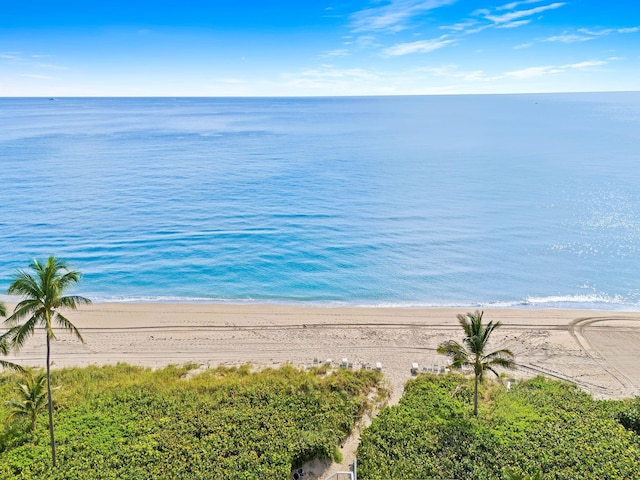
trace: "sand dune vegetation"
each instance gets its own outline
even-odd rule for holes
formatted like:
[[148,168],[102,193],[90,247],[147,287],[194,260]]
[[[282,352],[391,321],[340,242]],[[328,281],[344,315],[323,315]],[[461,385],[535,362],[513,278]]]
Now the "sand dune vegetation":
[[[232,479],[288,478],[293,469],[312,459],[341,460],[339,446],[358,420],[376,401],[369,394],[380,385],[381,375],[374,371],[328,370],[321,368],[304,371],[290,366],[253,372],[249,365],[236,368],[219,368],[196,372],[196,365],[172,366],[157,370],[121,364],[114,366],[63,369],[51,372],[53,383],[59,387],[55,404],[59,463],[53,468],[47,457],[48,441],[44,416],[38,417],[33,435],[28,435],[28,421],[20,428],[13,422],[6,424],[0,436],[0,478],[80,480],[95,479]],[[16,374],[6,373],[0,377],[0,398],[12,398]],[[0,403],[0,418],[5,418],[11,411],[12,406]]]
[[399,405],[384,409],[369,428],[363,432],[358,452],[359,479],[449,478],[485,480],[518,478],[522,479],[537,478],[560,480],[591,479],[636,479],[640,468],[640,436],[624,427],[618,419],[619,414],[633,408],[633,402],[596,400],[573,385],[538,377],[520,383],[508,390],[499,383],[488,385],[481,391],[480,416],[473,416],[469,407],[473,400],[473,380],[456,374],[442,376],[424,375],[409,382]]

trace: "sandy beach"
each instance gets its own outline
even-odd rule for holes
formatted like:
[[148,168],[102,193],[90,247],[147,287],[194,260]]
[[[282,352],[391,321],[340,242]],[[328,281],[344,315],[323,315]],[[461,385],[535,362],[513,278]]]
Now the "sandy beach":
[[[445,367],[446,359],[436,353],[437,344],[448,339],[461,339],[461,331],[455,316],[470,309],[388,308],[350,308],[261,305],[128,303],[98,303],[68,313],[68,317],[80,330],[85,340],[84,345],[64,331],[59,333],[52,349],[53,368],[110,364],[122,362],[153,367],[194,362],[204,367],[250,363],[256,366],[276,366],[287,363],[305,367],[330,359],[336,367],[344,357],[353,367],[374,366],[379,362],[392,390],[392,403],[400,398],[405,380],[410,379],[412,362],[418,363],[420,371]],[[515,353],[519,367],[514,376],[525,377],[540,373],[574,382],[598,398],[618,398],[640,394],[640,371],[637,367],[640,356],[640,312],[509,309],[484,309],[485,319],[504,323],[492,339],[492,348],[509,348]],[[44,366],[44,342],[32,337],[15,359],[24,365]]]

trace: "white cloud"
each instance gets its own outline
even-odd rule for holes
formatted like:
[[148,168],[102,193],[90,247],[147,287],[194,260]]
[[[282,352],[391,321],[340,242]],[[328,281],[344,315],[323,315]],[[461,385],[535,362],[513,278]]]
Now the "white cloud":
[[529,19],[527,20],[523,20],[515,21],[508,23],[498,25],[497,28],[507,29],[508,28],[516,28],[530,23],[532,21]]
[[422,67],[415,70],[419,72],[423,72],[435,77],[440,77],[452,79],[459,79],[465,81],[471,81],[475,82],[492,80],[481,70],[465,71],[459,70],[458,65],[446,65],[439,67]]
[[499,15],[485,14],[483,15],[486,19],[498,24],[511,22],[520,18],[535,15],[542,12],[559,8],[567,4],[563,2],[557,2],[551,4],[537,7],[526,10],[522,10]]
[[36,59],[51,57],[51,55],[35,54],[30,55],[19,52],[0,52],[0,59],[11,60],[11,63],[20,65],[24,67],[29,67],[43,69],[65,70],[68,68],[62,66],[49,63],[44,63],[33,60]]
[[634,33],[640,31],[640,27],[636,26],[637,27],[619,28],[614,28],[595,30],[584,28],[578,29],[579,32],[592,36],[596,37],[609,35],[615,33],[625,34],[628,33]]
[[55,78],[50,76],[34,74],[19,74],[19,76],[29,78],[41,80],[54,80]]
[[572,64],[568,64],[557,66],[540,66],[530,67],[513,71],[507,72],[503,76],[507,78],[518,79],[526,79],[550,75],[564,72],[568,70],[576,70],[603,65],[607,64],[607,61],[597,60],[592,60]]
[[36,62],[37,63],[32,63],[31,65],[38,68],[48,69],[61,70],[67,70],[67,67],[52,64]]
[[565,33],[548,37],[538,41],[549,42],[559,42],[568,44],[573,43],[594,40],[600,37],[607,36],[613,34],[623,34],[634,33],[640,31],[640,27],[631,27],[627,28],[613,28],[596,30],[585,28],[581,28],[577,30],[580,33]]
[[332,65],[323,65],[319,68],[315,69],[308,69],[301,72],[300,76],[305,78],[318,80],[325,79],[373,79],[377,78],[377,75],[364,69],[359,68],[341,69],[336,68]]
[[349,56],[350,54],[349,50],[347,49],[338,49],[334,50],[325,52],[320,55],[322,57],[336,57]]
[[439,28],[443,30],[462,31],[463,31],[478,24],[477,20],[466,20],[462,22],[461,22],[448,26],[440,26]]
[[425,40],[399,44],[389,47],[384,50],[384,53],[389,56],[398,56],[416,53],[428,53],[444,47],[456,42],[453,40],[448,40],[441,37],[439,39]]
[[521,5],[531,4],[535,3],[539,3],[544,0],[520,0],[522,1],[517,1],[506,4],[495,8],[499,11],[504,10],[511,10],[516,8]]
[[296,92],[303,95],[347,95],[380,94],[393,93],[388,90],[388,82],[381,78],[377,73],[361,68],[340,69],[330,65],[323,65],[317,68],[307,69],[300,72],[283,74],[282,79],[287,90]]
[[20,60],[21,58],[20,59],[21,52],[0,52],[0,58],[3,59],[16,60]]
[[521,44],[520,44],[512,48],[515,50],[523,49],[532,47],[534,44],[534,42],[529,42]]
[[355,44],[359,47],[364,47],[362,48],[379,46],[378,41],[377,43],[376,37],[369,35],[359,35],[355,40]]
[[557,35],[549,37],[543,40],[546,42],[550,42],[573,43],[587,41],[595,39],[597,37],[591,36],[580,35],[574,34],[563,34],[561,35]]
[[563,68],[572,69],[579,69],[596,66],[604,65],[608,63],[607,61],[598,60],[594,60],[592,61],[585,61],[573,64],[571,64],[563,66]]
[[351,15],[351,26],[354,31],[378,31],[397,32],[406,29],[413,18],[437,8],[455,3],[458,0],[389,0],[387,3],[381,6],[370,8],[356,12]]

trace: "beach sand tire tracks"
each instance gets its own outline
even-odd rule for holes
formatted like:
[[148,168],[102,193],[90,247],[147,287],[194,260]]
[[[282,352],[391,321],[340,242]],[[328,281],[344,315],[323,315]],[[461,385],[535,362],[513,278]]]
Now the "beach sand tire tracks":
[[578,344],[587,354],[587,355],[612,377],[619,386],[619,394],[625,394],[637,390],[637,383],[628,375],[612,364],[608,358],[607,352],[595,345],[594,344],[593,333],[597,335],[603,333],[595,330],[598,327],[606,327],[609,333],[619,331],[619,327],[605,324],[608,323],[623,323],[630,322],[636,325],[631,327],[640,335],[640,322],[637,318],[608,316],[606,317],[584,317],[576,319],[569,324],[569,333]]

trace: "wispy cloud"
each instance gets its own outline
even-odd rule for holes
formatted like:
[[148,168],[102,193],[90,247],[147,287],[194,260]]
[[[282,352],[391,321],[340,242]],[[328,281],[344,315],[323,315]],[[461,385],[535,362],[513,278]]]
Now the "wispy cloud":
[[425,40],[418,41],[398,44],[387,48],[384,50],[384,54],[390,56],[399,56],[416,53],[428,53],[439,49],[451,44],[455,44],[455,40],[447,39],[444,36],[437,39]]
[[46,69],[63,70],[67,70],[68,68],[63,66],[52,64],[47,63],[35,62],[36,63],[32,63],[32,66],[39,68]]
[[300,74],[301,77],[318,80],[319,79],[343,79],[347,78],[354,79],[373,79],[377,78],[377,75],[367,70],[359,68],[343,69],[339,69],[332,65],[323,65],[319,68],[303,70]]
[[634,26],[636,27],[620,28],[613,28],[596,30],[592,29],[582,28],[578,29],[578,31],[586,35],[597,37],[609,35],[619,33],[617,34],[622,34],[635,33],[640,31],[640,26]]
[[431,76],[475,82],[491,80],[491,78],[486,75],[484,71],[480,70],[465,71],[459,69],[458,65],[445,65],[438,67],[423,67],[416,69],[416,71],[425,73]]
[[34,79],[43,80],[53,80],[56,78],[49,76],[45,75],[33,74],[28,74],[24,73],[26,74],[19,74],[20,77],[30,78]]
[[357,32],[368,31],[398,32],[408,28],[411,23],[417,16],[425,14],[432,10],[455,3],[458,0],[390,0],[383,5],[366,9],[353,13],[351,17],[351,26],[353,30]]
[[336,95],[357,95],[363,92],[372,92],[380,82],[380,77],[377,73],[361,68],[351,68],[343,69],[327,64],[316,68],[303,70],[297,73],[291,73],[283,74],[282,78],[288,88],[308,94],[313,94],[320,92]]
[[540,3],[545,0],[522,0],[518,1],[515,1],[495,8],[499,11],[506,10],[511,10],[516,8],[522,5],[526,5],[536,3]]
[[350,56],[350,52],[348,49],[344,48],[342,49],[337,49],[329,51],[323,52],[320,56],[325,58]]
[[479,12],[480,15],[496,24],[502,24],[512,22],[518,19],[535,15],[547,11],[556,9],[562,7],[567,4],[564,2],[558,2],[541,6],[525,10],[520,10],[497,15],[485,10]]
[[506,29],[510,28],[514,28],[526,25],[530,23],[532,21],[529,19],[525,20],[523,20],[515,21],[498,25],[497,26],[496,28]]
[[549,37],[543,40],[546,42],[555,42],[568,43],[566,44],[593,40],[597,37],[591,36],[582,35],[574,34],[563,34],[561,35],[557,35]]
[[597,29],[579,28],[576,33],[565,32],[559,35],[555,35],[545,38],[539,41],[546,42],[557,42],[569,44],[572,43],[588,41],[598,39],[598,38],[614,34],[628,34],[635,33],[640,31],[640,27],[636,26],[636,27],[615,28],[603,29]]
[[509,29],[520,27],[530,24],[535,18],[530,18],[538,15],[546,11],[554,10],[567,4],[564,2],[558,2],[550,3],[532,8],[516,10],[520,6],[543,2],[544,0],[521,0],[505,4],[491,9],[487,8],[477,9],[471,13],[472,18],[467,19],[447,26],[442,26],[439,28],[466,35],[476,34],[490,28]]
[[568,64],[556,66],[551,65],[543,66],[535,66],[504,73],[504,77],[514,79],[526,79],[562,73],[571,70],[577,70],[604,65],[608,63],[608,61],[600,60],[591,60],[572,64]]
[[444,25],[439,27],[440,29],[445,30],[449,30],[457,32],[461,32],[466,30],[477,25],[478,21],[474,19],[470,19],[460,22],[456,23],[452,25]]
[[67,67],[50,63],[44,63],[38,60],[42,58],[48,58],[52,57],[51,55],[37,54],[33,54],[29,55],[22,52],[0,52],[0,59],[9,60],[14,64],[29,67],[41,69],[67,70]]
[[21,58],[21,52],[0,52],[0,59],[16,60],[20,60]]

